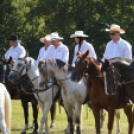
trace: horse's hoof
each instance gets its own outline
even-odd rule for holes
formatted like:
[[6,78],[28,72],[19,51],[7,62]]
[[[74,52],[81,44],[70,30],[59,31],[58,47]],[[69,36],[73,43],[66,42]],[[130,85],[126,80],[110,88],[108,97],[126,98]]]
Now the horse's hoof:
[[26,132],[21,132],[21,134],[26,134]]
[[54,128],[56,126],[54,125],[50,125],[50,128]]
[[70,134],[70,132],[69,128],[65,128],[67,129],[64,129],[65,134]]
[[55,123],[53,122],[51,122],[50,128],[54,128],[55,127]]

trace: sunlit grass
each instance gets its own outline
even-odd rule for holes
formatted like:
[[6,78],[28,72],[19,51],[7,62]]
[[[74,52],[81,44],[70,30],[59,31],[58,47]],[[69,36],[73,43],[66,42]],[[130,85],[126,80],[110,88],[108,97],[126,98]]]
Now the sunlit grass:
[[[12,101],[12,110],[13,108],[12,115],[12,134],[20,134],[24,127],[24,122],[23,109],[22,109],[20,101]],[[91,109],[90,112],[86,105],[85,105],[83,109],[83,115],[82,113],[83,118],[82,125],[82,134],[95,134],[95,123],[93,115]],[[64,134],[64,131],[62,131],[66,128],[67,124],[67,119],[63,108],[61,108],[61,115],[59,112],[59,107],[57,103],[57,111],[55,124],[55,128],[49,128],[50,134]],[[128,125],[126,116],[123,111],[122,109],[121,112],[121,134],[127,134]],[[30,102],[29,104],[29,126],[33,125],[32,124],[33,119],[32,116],[32,110]],[[102,134],[106,134],[107,132],[107,114],[105,120]],[[42,116],[42,112],[40,108],[39,113],[39,118],[38,116],[39,127],[40,125],[40,121]],[[114,125],[113,134],[117,133],[116,132],[117,127],[116,123],[116,119],[115,118]],[[48,122],[50,126],[50,113],[48,116]],[[27,134],[31,134],[32,130],[28,130],[27,133]],[[88,109],[88,111],[86,110]]]

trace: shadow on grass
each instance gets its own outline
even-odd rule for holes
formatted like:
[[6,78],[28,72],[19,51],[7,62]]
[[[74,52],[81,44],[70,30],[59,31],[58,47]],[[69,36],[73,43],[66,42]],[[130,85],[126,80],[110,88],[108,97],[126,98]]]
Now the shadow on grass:
[[22,131],[22,129],[11,129],[11,131]]

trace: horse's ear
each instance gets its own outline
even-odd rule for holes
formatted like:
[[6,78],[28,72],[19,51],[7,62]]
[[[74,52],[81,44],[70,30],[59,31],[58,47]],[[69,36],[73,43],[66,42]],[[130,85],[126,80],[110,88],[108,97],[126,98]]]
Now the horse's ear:
[[31,67],[31,59],[29,58],[25,58],[26,70],[29,70]]
[[6,63],[6,64],[10,64],[12,60],[12,57],[10,57]]
[[100,61],[103,65],[104,62],[100,57]]
[[76,55],[77,56],[81,54],[81,52],[79,50]]
[[105,62],[109,67],[110,63],[108,59],[105,59]]
[[88,49],[84,55],[87,56],[89,54],[89,50]]

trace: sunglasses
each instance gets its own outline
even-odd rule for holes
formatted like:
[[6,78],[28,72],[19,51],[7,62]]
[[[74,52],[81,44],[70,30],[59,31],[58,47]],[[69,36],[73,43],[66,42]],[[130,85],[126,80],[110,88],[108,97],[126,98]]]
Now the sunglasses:
[[119,32],[115,32],[113,33],[108,33],[112,36],[113,36],[117,33]]

